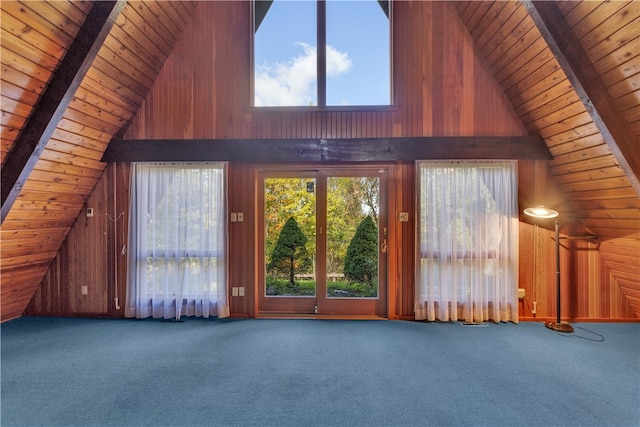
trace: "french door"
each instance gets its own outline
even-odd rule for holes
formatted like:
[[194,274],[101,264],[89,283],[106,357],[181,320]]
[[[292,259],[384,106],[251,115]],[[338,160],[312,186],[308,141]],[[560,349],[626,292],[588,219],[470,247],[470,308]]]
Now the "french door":
[[321,168],[278,171],[274,170],[261,170],[258,177],[258,310],[258,314],[387,316],[386,258],[387,234],[386,192],[387,188],[386,169],[356,166],[346,168]]

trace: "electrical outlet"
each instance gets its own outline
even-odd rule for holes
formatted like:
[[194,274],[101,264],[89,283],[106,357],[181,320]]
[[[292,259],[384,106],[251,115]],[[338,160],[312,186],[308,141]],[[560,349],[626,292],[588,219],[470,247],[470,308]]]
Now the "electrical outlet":
[[399,215],[399,221],[402,222],[408,222],[409,220],[409,213],[407,212],[400,212]]
[[237,213],[235,212],[231,212],[230,215],[230,221],[233,222],[237,222]]
[[518,298],[520,299],[524,299],[525,297],[525,289],[523,288],[518,288]]
[[238,212],[237,215],[237,221],[239,222],[243,222],[244,217],[243,216],[243,212]]
[[86,211],[86,216],[88,217],[92,217],[94,216],[94,212],[93,208],[87,208]]

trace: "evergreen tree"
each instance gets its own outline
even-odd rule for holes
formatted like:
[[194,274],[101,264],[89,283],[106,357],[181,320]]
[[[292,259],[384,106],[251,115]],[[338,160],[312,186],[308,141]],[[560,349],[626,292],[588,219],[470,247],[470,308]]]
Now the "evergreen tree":
[[378,232],[377,227],[371,216],[367,216],[360,223],[349,245],[345,259],[344,270],[345,277],[351,282],[366,283],[372,286],[376,277],[377,279],[378,255]]
[[296,265],[296,260],[306,256],[306,245],[307,239],[294,218],[290,217],[286,222],[279,234],[276,245],[271,254],[271,260],[267,268],[275,270],[280,273],[288,273],[289,279],[289,286],[295,287],[295,280],[294,280]]

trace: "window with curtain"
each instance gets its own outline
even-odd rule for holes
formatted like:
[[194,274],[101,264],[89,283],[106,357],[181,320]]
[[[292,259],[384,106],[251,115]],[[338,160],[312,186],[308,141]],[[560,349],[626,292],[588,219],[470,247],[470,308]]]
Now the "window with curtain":
[[418,163],[418,231],[419,245],[417,269],[415,311],[416,319],[426,320],[478,322],[487,321],[518,321],[517,289],[518,285],[518,222],[517,199],[517,163],[513,161],[427,161]]
[[132,167],[130,201],[127,295],[125,317],[178,319],[182,316],[208,317],[212,316],[225,317],[229,315],[226,278],[226,216],[225,165],[218,163],[182,163],[176,164],[134,163]]

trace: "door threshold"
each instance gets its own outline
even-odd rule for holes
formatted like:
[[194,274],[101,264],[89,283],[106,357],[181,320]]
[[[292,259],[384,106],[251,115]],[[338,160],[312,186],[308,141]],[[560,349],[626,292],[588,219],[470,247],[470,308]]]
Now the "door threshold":
[[307,319],[330,320],[388,320],[388,317],[375,315],[353,315],[331,314],[324,315],[320,314],[290,313],[260,313],[256,315],[256,319]]

